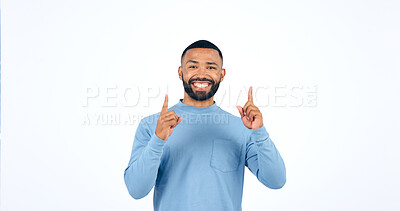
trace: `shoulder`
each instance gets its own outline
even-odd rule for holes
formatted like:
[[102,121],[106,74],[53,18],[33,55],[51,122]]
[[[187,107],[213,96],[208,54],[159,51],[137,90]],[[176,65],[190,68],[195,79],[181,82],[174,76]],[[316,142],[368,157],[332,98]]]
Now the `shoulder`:
[[228,120],[230,125],[236,128],[245,129],[245,125],[244,127],[241,117],[234,115],[229,112],[224,110],[221,108],[219,108],[219,112],[217,112]]
[[152,133],[150,132],[155,129],[160,113],[160,112],[143,117],[140,121],[139,124],[138,128],[139,127],[146,130],[148,133]]
[[231,132],[231,134],[235,134],[235,136],[240,137],[239,143],[240,142],[244,141],[247,145],[251,134],[251,130],[244,126],[243,122],[240,116],[237,116],[230,113],[229,112],[222,109],[221,108],[219,113],[225,116],[227,116],[228,120],[228,125],[229,129]]
[[220,114],[226,116],[236,122],[240,121],[241,123],[241,118],[237,116],[230,113],[231,112],[226,111],[223,109],[219,107],[218,112]]

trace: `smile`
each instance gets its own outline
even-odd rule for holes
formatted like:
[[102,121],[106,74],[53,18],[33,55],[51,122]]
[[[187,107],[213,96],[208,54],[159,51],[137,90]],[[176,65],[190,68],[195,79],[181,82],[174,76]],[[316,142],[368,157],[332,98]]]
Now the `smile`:
[[209,86],[210,85],[212,84],[209,82],[194,82],[192,83],[193,85],[194,86],[198,88],[205,88]]

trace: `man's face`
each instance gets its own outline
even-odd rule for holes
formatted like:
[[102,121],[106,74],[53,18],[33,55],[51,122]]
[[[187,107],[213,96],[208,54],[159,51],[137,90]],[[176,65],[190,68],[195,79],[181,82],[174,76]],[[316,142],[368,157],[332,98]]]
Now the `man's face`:
[[180,79],[183,81],[184,88],[186,93],[194,100],[203,101],[208,99],[212,97],[216,92],[218,90],[219,84],[223,79],[225,74],[225,69],[222,68],[222,60],[217,51],[213,49],[203,48],[195,48],[188,50],[182,59],[181,64],[178,71]]

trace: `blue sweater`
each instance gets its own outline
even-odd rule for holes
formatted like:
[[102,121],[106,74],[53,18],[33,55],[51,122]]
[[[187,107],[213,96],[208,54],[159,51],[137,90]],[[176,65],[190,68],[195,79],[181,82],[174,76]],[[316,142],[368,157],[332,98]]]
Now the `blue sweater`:
[[244,126],[241,119],[223,110],[215,104],[207,107],[196,107],[181,103],[182,98],[178,103],[167,110],[173,110],[178,116],[182,116],[183,120],[175,127],[171,136],[165,141],[155,136],[155,129],[160,112],[146,117],[141,120],[135,134],[131,156],[128,166],[123,173],[126,186],[131,196],[136,199],[144,198],[155,186],[153,204],[155,211],[240,211],[242,199],[245,165],[253,173],[262,184],[272,189],[279,189],[286,183],[286,171],[284,162],[264,126],[258,129],[249,129]]

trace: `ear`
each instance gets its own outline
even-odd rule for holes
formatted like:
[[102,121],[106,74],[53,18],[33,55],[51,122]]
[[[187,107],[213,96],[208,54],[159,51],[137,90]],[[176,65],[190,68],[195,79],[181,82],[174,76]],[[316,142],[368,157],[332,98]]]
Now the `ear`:
[[226,71],[223,67],[221,70],[221,80],[222,82],[225,76],[226,72]]
[[183,67],[179,66],[178,71],[179,79],[182,80],[183,80],[182,77],[182,68]]

